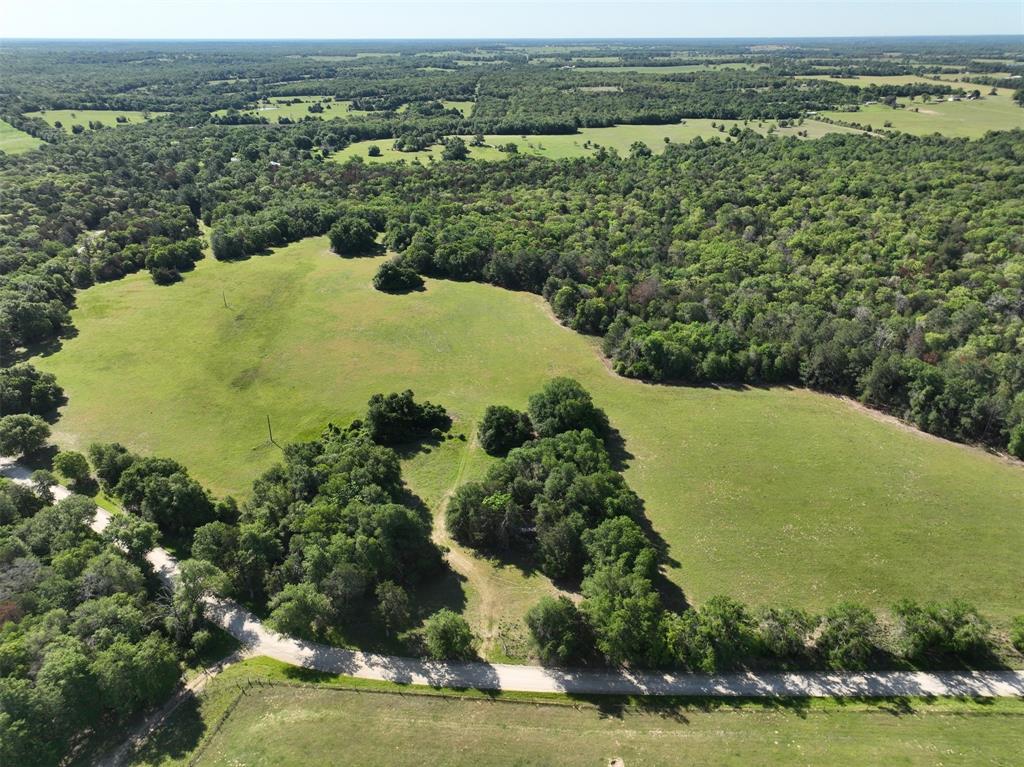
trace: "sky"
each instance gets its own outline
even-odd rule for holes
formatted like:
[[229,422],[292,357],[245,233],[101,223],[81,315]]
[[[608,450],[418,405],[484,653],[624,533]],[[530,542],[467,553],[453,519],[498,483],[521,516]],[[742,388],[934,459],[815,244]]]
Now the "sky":
[[247,0],[0,0],[0,38],[245,39],[553,38],[696,37],[783,37],[1024,34],[1024,0],[894,0],[887,2],[872,0],[592,0],[586,2],[555,0]]

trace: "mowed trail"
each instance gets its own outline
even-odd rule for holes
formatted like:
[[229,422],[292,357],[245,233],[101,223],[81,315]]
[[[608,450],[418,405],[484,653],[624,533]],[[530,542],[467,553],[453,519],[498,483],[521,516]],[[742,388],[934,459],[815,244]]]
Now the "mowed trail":
[[[404,684],[505,691],[586,694],[765,698],[780,697],[857,697],[924,696],[1024,697],[1024,671],[831,673],[825,672],[787,673],[746,672],[715,675],[648,671],[579,669],[468,662],[435,661],[353,651],[293,638],[271,631],[253,614],[228,599],[206,597],[206,616],[241,642],[246,655],[265,655],[279,661],[323,672]],[[172,586],[178,574],[177,561],[165,550],[157,546],[146,557],[165,585]],[[31,470],[6,461],[0,464],[0,475],[27,484]],[[98,507],[91,528],[100,533],[109,523],[110,513]],[[56,487],[55,496],[58,500],[70,494],[66,488]]]

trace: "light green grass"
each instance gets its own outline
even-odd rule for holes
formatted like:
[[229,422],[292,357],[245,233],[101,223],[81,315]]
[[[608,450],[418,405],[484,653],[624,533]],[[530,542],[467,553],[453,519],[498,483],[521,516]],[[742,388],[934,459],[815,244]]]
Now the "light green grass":
[[0,152],[12,155],[22,154],[40,146],[43,142],[33,136],[18,129],[4,121],[0,119]]
[[[361,157],[365,162],[382,163],[405,161],[409,163],[418,162],[425,164],[441,160],[444,147],[440,143],[418,151],[399,151],[394,148],[395,139],[376,139],[356,142],[332,154],[331,159],[337,162],[344,162],[354,157]],[[507,155],[497,150],[493,145],[479,147],[468,146],[470,159],[493,160],[506,159]],[[371,157],[368,153],[371,146],[377,146],[381,151],[380,156]],[[464,136],[463,140],[469,143],[472,137]]]
[[471,117],[475,104],[473,101],[462,101],[444,100],[440,103],[447,109],[456,109],[460,111],[464,117]]
[[[993,86],[971,82],[969,73],[956,75],[939,75],[929,76],[907,75],[866,75],[849,78],[838,78],[827,75],[798,75],[796,79],[810,79],[827,80],[850,86],[866,87],[872,85],[903,85],[920,83],[925,84],[941,84],[948,85],[955,89],[959,87],[969,91],[976,88],[987,95]],[[1013,89],[1000,88],[996,90],[1000,96],[1012,96]]]
[[88,131],[90,122],[99,122],[106,127],[116,127],[124,123],[117,123],[117,116],[127,117],[129,124],[136,124],[141,123],[165,113],[159,112],[126,111],[122,110],[66,110],[50,110],[26,113],[26,117],[40,117],[53,127],[57,121],[62,123],[64,132],[71,133],[73,125],[80,124]]
[[[297,122],[305,117],[321,118],[325,120],[336,119],[345,119],[373,114],[365,110],[350,110],[351,100],[335,101],[331,96],[315,95],[313,96],[275,96],[250,108],[238,111],[242,114],[265,117],[269,122],[276,122],[283,117]],[[319,102],[325,110],[320,113],[309,112],[309,105]],[[217,110],[213,115],[222,116],[229,110]],[[299,99],[298,103],[285,103]]]
[[917,135],[942,134],[947,136],[965,138],[979,138],[989,131],[1008,130],[1024,127],[1024,109],[1005,96],[988,96],[974,101],[963,100],[954,102],[933,100],[927,104],[921,100],[898,99],[906,108],[894,109],[882,104],[863,105],[857,112],[830,111],[821,113],[823,117],[881,128],[887,120],[897,130]]
[[759,69],[761,65],[737,62],[717,64],[701,63],[657,66],[631,65],[620,65],[585,67],[580,67],[575,71],[584,72],[631,72],[647,74],[671,74],[701,71],[730,70],[750,70]]
[[[601,128],[583,128],[574,134],[515,135],[485,134],[485,147],[469,147],[471,159],[497,160],[508,159],[509,154],[498,150],[498,146],[513,143],[517,145],[519,153],[558,159],[587,156],[596,152],[599,146],[616,149],[620,154],[628,153],[632,144],[637,141],[647,144],[657,154],[664,150],[666,136],[674,143],[687,142],[697,137],[708,139],[714,137],[727,138],[729,129],[734,125],[767,134],[772,126],[776,126],[774,133],[779,136],[798,136],[802,130],[808,132],[807,138],[819,138],[830,133],[860,133],[856,130],[809,119],[801,125],[779,129],[775,121],[736,121],[697,119],[689,119],[682,123],[663,125],[624,125]],[[395,162],[401,160],[427,162],[440,160],[443,147],[439,144],[417,152],[403,152],[394,150],[394,139],[381,139],[356,142],[332,155],[334,161],[343,162],[353,157],[361,157],[370,162]],[[368,157],[368,149],[375,144],[381,149],[380,157]],[[712,123],[725,126],[725,130],[713,127]],[[467,144],[471,137],[465,136]]]
[[[967,701],[834,702],[830,701],[752,702],[698,700],[685,702],[652,700],[596,703],[557,696],[535,697],[504,695],[492,699],[472,694],[443,696],[407,688],[400,695],[394,686],[311,675],[259,658],[228,668],[197,700],[182,705],[130,762],[135,766],[184,764],[194,758],[197,765],[368,765],[474,767],[482,765],[553,765],[599,767],[618,757],[629,767],[684,764],[721,765],[893,764],[906,765],[1011,765],[1017,760],[1024,707],[1019,700]],[[316,680],[302,687],[288,679]]]
[[[178,285],[158,288],[144,273],[82,291],[72,318],[79,333],[54,354],[33,361],[56,375],[70,399],[54,432],[63,447],[81,449],[94,440],[118,440],[139,451],[178,458],[216,492],[244,495],[252,479],[281,455],[267,440],[266,415],[271,416],[277,442],[312,438],[328,420],[343,424],[361,415],[372,392],[406,389],[449,408],[460,432],[471,434],[486,405],[499,402],[520,408],[552,375],[573,375],[586,386],[621,431],[631,455],[626,478],[646,502],[646,512],[675,562],[667,574],[697,603],[724,592],[758,604],[797,604],[817,611],[845,597],[884,607],[899,598],[966,598],[998,621],[1021,612],[1020,552],[1024,549],[1024,467],[978,451],[927,436],[858,411],[845,401],[800,390],[687,388],[649,385],[610,374],[591,341],[554,323],[541,297],[477,284],[429,280],[425,292],[401,296],[378,293],[369,285],[380,259],[344,260],[328,252],[326,239],[317,237],[241,263],[203,262]],[[434,510],[457,481],[480,476],[489,461],[474,444],[451,441],[406,463],[406,478]],[[485,634],[521,610],[532,588],[514,568],[495,569],[471,559],[467,611]]]

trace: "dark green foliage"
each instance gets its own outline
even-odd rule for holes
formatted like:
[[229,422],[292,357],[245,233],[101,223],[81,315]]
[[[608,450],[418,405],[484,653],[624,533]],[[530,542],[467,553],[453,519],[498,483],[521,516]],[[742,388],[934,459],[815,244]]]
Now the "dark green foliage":
[[1010,636],[1010,640],[1013,647],[1020,653],[1024,653],[1024,616],[1016,616],[1011,623]]
[[954,601],[947,604],[931,603],[922,605],[910,600],[904,600],[894,605],[893,612],[898,621],[902,651],[908,658],[921,658],[931,655],[978,656],[988,648],[990,626],[974,608],[961,601]]
[[424,283],[423,279],[411,268],[393,260],[389,260],[383,263],[379,268],[373,279],[373,284],[376,289],[384,292],[399,293],[422,289]]
[[492,455],[501,455],[516,447],[520,446],[532,437],[533,429],[528,415],[506,406],[492,405],[487,407],[480,422],[477,435],[481,445],[486,452]]
[[817,648],[828,665],[833,669],[853,671],[865,669],[876,648],[876,639],[878,631],[877,621],[874,615],[868,608],[852,603],[844,602],[830,609],[823,618],[821,630],[816,643]]
[[338,219],[330,229],[328,233],[332,248],[335,253],[347,257],[369,254],[374,249],[376,234],[370,224],[364,219],[356,216],[346,215]]
[[39,417],[27,414],[16,414],[0,417],[0,456],[19,456],[33,453],[40,449],[45,443],[50,434],[50,429],[47,423]]
[[758,612],[755,618],[756,624],[757,643],[761,652],[768,656],[783,659],[798,659],[806,654],[810,637],[817,623],[815,619],[803,610],[792,608],[764,608]]
[[43,415],[55,409],[63,400],[63,391],[57,383],[53,374],[40,371],[30,364],[22,363],[6,368],[0,368],[0,415],[27,413],[35,415]]
[[546,665],[572,665],[585,661],[593,653],[593,641],[590,629],[583,615],[572,601],[564,596],[543,598],[526,613],[525,621],[541,662]]
[[456,136],[445,140],[442,155],[442,160],[455,161],[466,160],[469,155],[468,148],[465,141],[460,137]]
[[122,445],[118,443],[94,443],[89,446],[88,451],[89,458],[104,489],[111,490],[118,484],[123,473],[137,460],[137,456],[131,453]]
[[357,423],[345,431],[330,425],[318,441],[286,445],[283,461],[254,482],[252,496],[241,509],[236,523],[220,520],[198,527],[193,538],[193,556],[209,561],[224,573],[235,592],[257,603],[268,598],[274,619],[281,626],[297,626],[308,636],[364,615],[376,598],[389,626],[395,629],[404,622],[396,590],[414,586],[441,568],[441,553],[432,541],[429,516],[406,505],[398,458],[392,449],[376,444]]
[[136,557],[128,557],[111,542],[120,536],[102,540],[88,528],[96,507],[89,498],[74,495],[45,508],[29,490],[0,479],[0,664],[0,761],[9,765],[57,765],[87,729],[116,727],[145,708],[163,702],[179,680],[179,660],[175,648],[161,632],[162,611],[145,590],[146,579]]
[[53,456],[53,468],[78,486],[88,483],[91,479],[89,462],[83,454],[73,451],[62,451]]
[[366,424],[367,432],[374,441],[383,444],[398,444],[424,438],[436,429],[446,432],[451,426],[451,420],[443,407],[429,402],[417,403],[411,390],[406,390],[401,393],[375,394],[370,399],[366,416]]
[[408,624],[411,614],[409,597],[407,591],[399,585],[391,581],[383,581],[377,587],[375,591],[377,602],[377,612],[382,621],[389,632],[394,632],[403,628]]
[[599,568],[583,581],[581,589],[585,598],[582,607],[594,631],[597,649],[614,665],[627,663],[649,667],[659,665],[664,657],[664,644],[660,628],[663,616],[660,597],[649,580],[634,572],[625,572],[616,567]]
[[550,437],[565,431],[588,429],[602,438],[608,433],[608,419],[604,412],[593,404],[591,396],[578,382],[570,378],[560,377],[553,379],[546,384],[542,391],[529,398],[529,416],[539,436]]
[[674,661],[689,669],[709,672],[735,668],[752,653],[755,646],[755,633],[756,625],[745,606],[728,597],[715,595],[699,608],[690,608],[678,616],[674,615],[667,620],[665,630],[668,652]]
[[152,457],[135,459],[121,474],[111,493],[121,500],[125,509],[157,524],[160,530],[171,535],[191,535],[196,528],[213,520],[215,511],[214,503],[208,492],[188,475],[187,469],[174,460]]
[[442,609],[429,617],[424,624],[424,643],[428,656],[438,660],[451,659],[468,659],[474,657],[476,640],[467,622],[462,616],[447,609]]

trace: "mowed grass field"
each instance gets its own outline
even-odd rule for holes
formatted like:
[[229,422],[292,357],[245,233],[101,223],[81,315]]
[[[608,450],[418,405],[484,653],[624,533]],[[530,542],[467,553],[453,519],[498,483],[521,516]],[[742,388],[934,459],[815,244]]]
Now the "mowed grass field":
[[[266,117],[268,121],[275,122],[282,117],[297,121],[305,117],[321,118],[325,120],[336,119],[344,119],[372,114],[365,110],[350,110],[351,100],[335,101],[332,96],[317,95],[313,96],[279,96],[271,97],[251,108],[238,110],[242,114]],[[324,111],[319,113],[311,113],[308,108],[315,103],[320,103]],[[213,113],[219,116],[227,114],[228,110],[219,110]]]
[[[158,288],[144,273],[82,291],[72,319],[79,333],[55,353],[32,362],[56,374],[69,399],[54,434],[63,447],[82,449],[95,440],[117,440],[140,452],[176,457],[215,492],[245,496],[252,479],[280,456],[266,436],[268,414],[278,443],[315,437],[329,420],[343,424],[361,415],[371,393],[406,389],[448,408],[468,442],[450,440],[405,462],[405,476],[414,490],[439,514],[446,494],[460,482],[480,476],[491,460],[471,440],[485,406],[499,402],[524,409],[528,396],[557,374],[579,378],[621,432],[629,453],[627,479],[646,502],[646,513],[670,549],[669,575],[696,604],[720,592],[758,604],[793,604],[819,611],[844,598],[884,608],[901,597],[969,600],[999,622],[1021,612],[1024,581],[1019,555],[1024,549],[1024,466],[926,435],[855,409],[846,401],[801,390],[692,388],[649,385],[610,373],[592,341],[555,323],[541,297],[478,284],[430,280],[424,292],[399,296],[375,292],[370,281],[382,259],[343,260],[329,252],[326,238],[313,238],[240,263],[223,263],[207,258],[178,285]],[[496,566],[455,548],[452,562],[466,577],[464,610],[484,636],[494,636],[503,620],[516,620],[549,584],[539,575],[524,576],[514,565]]]
[[[496,147],[510,143],[516,144],[520,153],[559,159],[587,156],[596,152],[598,146],[615,149],[622,154],[628,153],[633,143],[639,141],[646,144],[657,154],[664,150],[666,136],[672,142],[688,142],[695,138],[727,137],[729,129],[734,125],[766,134],[775,121],[750,122],[700,119],[689,119],[682,123],[663,125],[623,125],[599,128],[583,128],[574,134],[510,135],[485,134],[485,147],[469,147],[470,159],[498,160],[509,158],[509,153],[499,151]],[[393,149],[394,139],[358,141],[332,155],[333,160],[343,162],[354,156],[361,157],[370,162],[422,161],[440,160],[443,146],[436,145],[420,152],[403,152]],[[781,136],[798,136],[799,132],[807,131],[807,138],[819,138],[830,133],[861,133],[854,129],[809,119],[801,125],[775,129],[774,134]],[[374,144],[381,149],[380,157],[368,157],[368,150]],[[467,144],[471,137],[465,136]]]
[[1018,106],[1009,96],[986,96],[974,101],[933,101],[926,103],[920,100],[898,99],[904,109],[894,109],[883,104],[864,105],[857,112],[830,111],[821,113],[823,117],[881,128],[887,120],[897,130],[917,135],[940,133],[947,136],[963,138],[979,138],[989,131],[1010,130],[1024,127],[1024,108]]
[[35,137],[16,128],[5,121],[0,120],[0,152],[12,155],[20,154],[39,147],[43,142]]
[[53,127],[56,122],[61,122],[65,133],[72,133],[72,125],[81,125],[88,131],[90,122],[98,122],[107,127],[116,127],[125,123],[117,123],[117,117],[124,117],[128,119],[128,124],[144,122],[165,113],[157,112],[125,111],[121,110],[79,110],[50,110],[26,113],[26,117],[40,117]]
[[[836,702],[824,701],[763,702],[695,701],[680,703],[659,701],[594,703],[555,696],[535,700],[506,696],[494,700],[475,695],[443,697],[351,680],[322,678],[314,687],[287,684],[289,670],[260,657],[226,670],[197,701],[184,704],[135,756],[134,766],[184,764],[191,757],[199,767],[274,765],[366,765],[472,767],[492,765],[558,765],[564,767],[603,767],[618,758],[628,767],[695,764],[704,765],[1010,765],[1018,762],[1024,705],[1017,700],[971,701]],[[241,695],[238,687],[249,679],[280,680],[268,685],[254,685]],[[214,732],[214,724],[227,712],[223,725]]]

